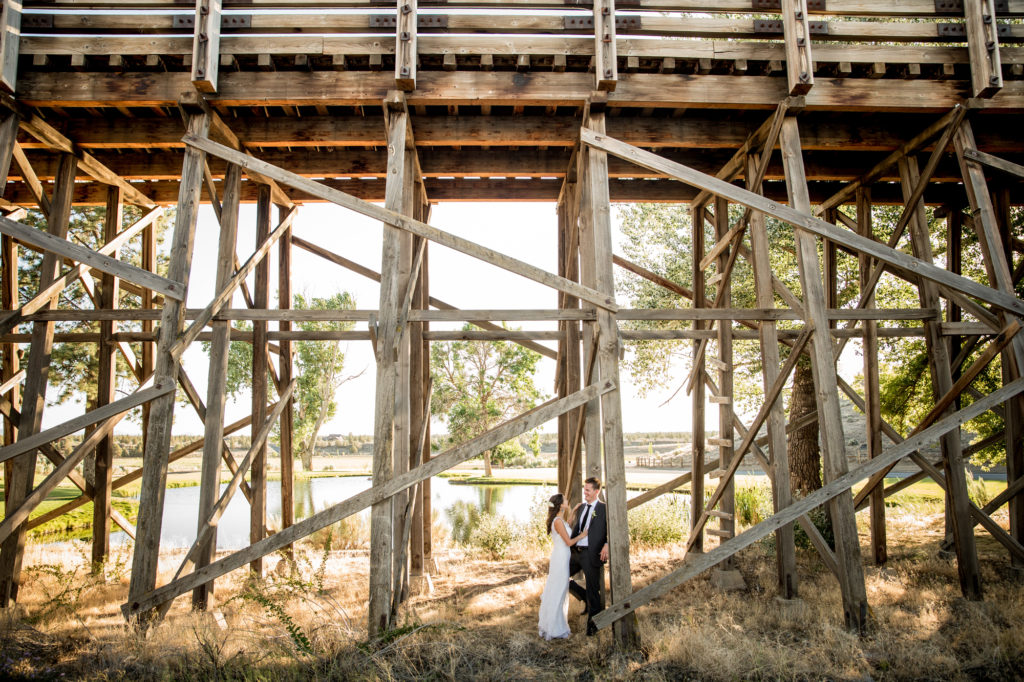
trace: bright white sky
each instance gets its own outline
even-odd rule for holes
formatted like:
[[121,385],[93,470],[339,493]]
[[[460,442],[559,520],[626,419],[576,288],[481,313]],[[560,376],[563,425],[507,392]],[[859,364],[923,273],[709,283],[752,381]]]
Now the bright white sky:
[[[442,203],[434,206],[430,224],[548,270],[557,273],[557,217],[553,203]],[[558,302],[554,290],[435,244],[430,244],[430,294],[459,308],[555,308]],[[381,223],[327,203],[302,205],[294,225],[294,234],[379,272],[381,255]],[[347,371],[354,374],[366,369],[362,376],[347,383],[340,392],[338,415],[323,426],[322,434],[371,434],[373,427],[374,360],[369,342],[350,342],[346,349]],[[352,292],[360,309],[378,308],[379,286],[374,282],[296,247],[292,254],[293,291],[312,296],[328,296],[341,290]],[[622,399],[625,431],[690,431],[691,401],[681,393],[666,406],[660,406],[678,383],[660,394],[641,400],[627,375],[623,374]],[[205,204],[200,212],[187,306],[203,308],[213,295],[218,225],[211,208]],[[198,342],[183,357],[184,368],[205,399],[209,361]],[[248,204],[241,207],[238,250],[242,262],[255,247],[255,205]],[[175,434],[202,434],[202,424],[190,408],[178,406],[175,413]],[[82,412],[82,405],[67,404],[48,407],[45,426],[55,425]],[[536,384],[549,396],[554,395],[554,360],[541,358]],[[250,413],[249,396],[228,405],[225,420],[229,423]],[[277,249],[271,251],[271,306],[276,304]],[[526,322],[513,324],[524,329],[557,329],[556,323]],[[138,432],[139,425],[122,422],[117,432]],[[240,292],[236,294],[232,307],[245,307]],[[677,381],[683,377],[682,368],[671,368]],[[546,431],[556,430],[554,420],[545,426]],[[433,329],[447,328],[433,322]]]

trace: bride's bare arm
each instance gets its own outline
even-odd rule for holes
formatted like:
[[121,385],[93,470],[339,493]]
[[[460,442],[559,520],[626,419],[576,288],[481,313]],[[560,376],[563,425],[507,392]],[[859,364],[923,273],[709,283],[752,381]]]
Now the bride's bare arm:
[[587,535],[587,531],[585,530],[579,535],[573,538],[570,538],[564,520],[560,523],[553,524],[556,531],[568,546],[572,546]]

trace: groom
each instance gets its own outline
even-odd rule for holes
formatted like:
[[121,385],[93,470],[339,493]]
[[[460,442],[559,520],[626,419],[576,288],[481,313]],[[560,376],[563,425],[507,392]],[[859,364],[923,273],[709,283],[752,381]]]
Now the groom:
[[570,579],[569,590],[576,599],[585,600],[586,607],[584,611],[588,616],[587,629],[587,636],[594,635],[597,631],[592,618],[603,609],[603,565],[608,557],[606,514],[605,505],[597,499],[602,484],[596,477],[586,479],[583,490],[584,503],[577,507],[578,513],[573,535],[578,535],[586,529],[588,534],[571,548],[569,574],[573,575],[582,570],[585,576],[586,588],[581,587],[578,583]]

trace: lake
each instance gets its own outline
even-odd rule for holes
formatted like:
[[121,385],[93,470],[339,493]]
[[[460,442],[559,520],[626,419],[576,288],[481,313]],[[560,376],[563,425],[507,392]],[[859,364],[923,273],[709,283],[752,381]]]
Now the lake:
[[[536,485],[457,485],[444,478],[432,478],[431,495],[433,509],[440,514],[441,520],[450,527],[450,521],[445,511],[458,501],[475,505],[482,511],[498,514],[520,522],[529,520],[531,511],[538,499],[545,500],[557,491],[554,486]],[[370,476],[296,478],[294,489],[296,522],[369,488],[371,484]],[[165,503],[161,536],[161,548],[190,547],[197,536],[199,486],[169,488],[165,494]],[[249,545],[249,506],[242,492],[237,490],[218,525],[218,549],[239,549]],[[267,483],[267,512],[270,527],[279,526],[281,513],[280,480]],[[127,537],[122,531],[111,535],[111,543],[123,543]],[[369,508],[359,513],[369,520]]]

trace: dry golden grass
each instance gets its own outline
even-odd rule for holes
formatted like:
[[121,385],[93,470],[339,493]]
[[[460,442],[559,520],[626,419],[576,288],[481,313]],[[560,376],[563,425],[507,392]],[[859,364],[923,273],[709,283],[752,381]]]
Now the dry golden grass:
[[[144,635],[124,625],[119,609],[127,594],[127,556],[114,560],[104,576],[90,578],[83,555],[74,549],[30,546],[26,558],[27,574],[19,605],[0,620],[0,678],[250,680],[372,679],[397,680],[444,679],[502,680],[537,679],[875,679],[1017,679],[1024,674],[1024,582],[1011,571],[1005,550],[978,533],[987,601],[972,604],[960,599],[955,564],[936,556],[942,529],[942,514],[889,510],[890,563],[883,568],[864,567],[874,626],[862,637],[844,630],[837,583],[812,553],[800,553],[800,600],[784,604],[775,598],[774,556],[758,544],[740,555],[737,564],[747,583],[746,591],[723,593],[702,576],[638,613],[643,650],[625,654],[615,653],[610,632],[545,643],[536,636],[536,615],[547,569],[544,550],[523,548],[501,563],[450,547],[439,551],[433,593],[414,596],[403,609],[398,630],[383,639],[367,643],[364,630],[368,558],[365,551],[300,548],[294,566],[277,556],[266,558],[268,580],[250,585],[241,571],[219,580],[211,613],[192,613],[186,596],[179,599],[165,621]],[[632,558],[635,588],[664,575],[682,556],[677,546],[636,550]],[[160,582],[170,579],[181,553],[162,557]]]

